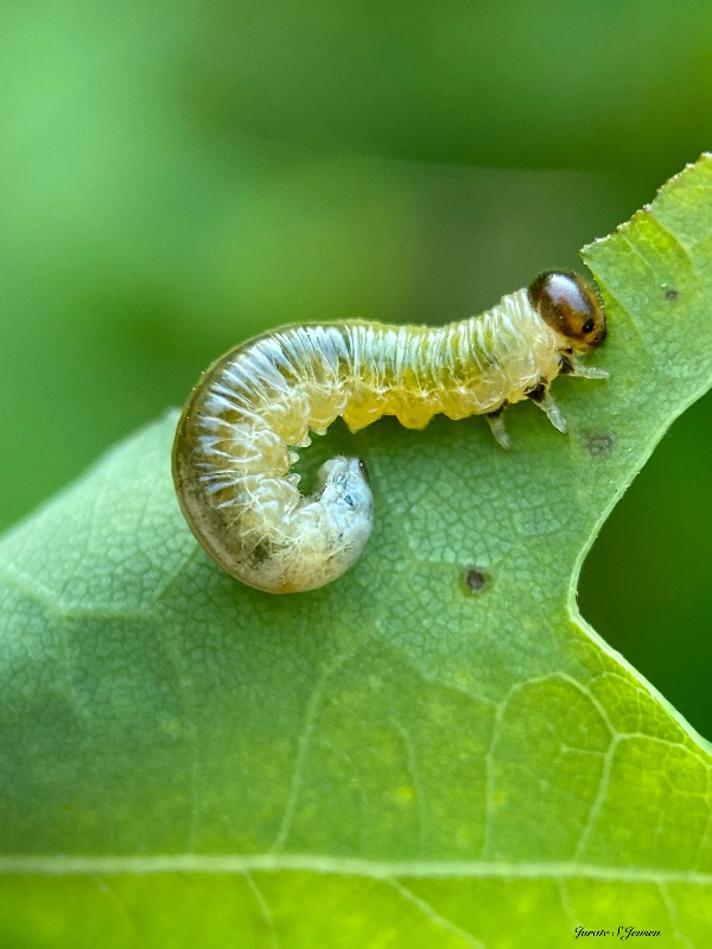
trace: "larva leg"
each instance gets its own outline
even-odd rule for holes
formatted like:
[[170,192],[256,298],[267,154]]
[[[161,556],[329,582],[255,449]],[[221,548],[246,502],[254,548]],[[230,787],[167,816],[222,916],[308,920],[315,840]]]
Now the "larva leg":
[[542,383],[528,393],[528,397],[543,411],[544,411],[552,425],[559,431],[563,433],[567,432],[567,423],[554,399],[551,395],[548,386]]
[[609,371],[603,368],[587,366],[577,362],[573,362],[570,374],[575,377],[587,379],[608,379],[610,375]]
[[490,427],[492,434],[500,446],[505,450],[509,450],[511,446],[511,441],[506,429],[504,418],[503,408],[500,408],[498,411],[484,415]]
[[597,367],[587,366],[579,362],[573,354],[561,355],[561,364],[560,373],[580,378],[591,379],[608,379],[610,375],[609,371],[605,369]]

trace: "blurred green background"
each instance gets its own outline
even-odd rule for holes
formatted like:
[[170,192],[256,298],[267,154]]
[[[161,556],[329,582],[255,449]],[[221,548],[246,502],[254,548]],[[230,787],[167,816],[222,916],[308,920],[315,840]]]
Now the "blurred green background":
[[[437,3],[205,2],[186,0],[105,3],[4,1],[0,45],[2,211],[0,293],[3,344],[0,527],[11,524],[84,468],[108,445],[185,397],[201,369],[220,352],[262,328],[290,321],[358,315],[388,321],[441,322],[483,309],[545,267],[576,267],[578,247],[628,217],[666,178],[712,145],[712,8],[707,0],[584,0],[560,2]],[[712,709],[701,674],[712,658],[709,582],[711,556],[709,450],[712,402],[709,396],[679,420],[606,525],[583,570],[580,597],[583,614],[705,734],[712,737]]]

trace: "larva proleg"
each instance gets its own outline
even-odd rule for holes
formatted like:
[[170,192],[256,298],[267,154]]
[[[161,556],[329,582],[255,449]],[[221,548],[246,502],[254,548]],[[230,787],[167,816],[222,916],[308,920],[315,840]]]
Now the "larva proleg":
[[561,372],[585,378],[604,378],[605,371],[580,365],[577,358],[600,346],[606,334],[605,314],[592,287],[577,274],[553,271],[540,275],[530,286],[503,297],[499,304],[481,315],[440,327],[394,326],[357,320],[283,327],[242,344],[226,353],[202,375],[180,417],[173,448],[173,475],[180,506],[192,531],[212,558],[231,575],[257,589],[275,593],[312,591],[339,577],[358,559],[371,531],[373,500],[362,462],[341,456],[327,461],[319,471],[317,491],[306,497],[298,489],[299,476],[289,470],[297,458],[295,449],[309,445],[310,431],[322,435],[339,415],[354,432],[386,415],[394,415],[406,428],[421,429],[439,412],[454,420],[474,415],[485,415],[499,443],[509,447],[503,416],[505,407],[528,398],[541,407],[555,427],[564,432],[566,424],[549,391],[552,382]]

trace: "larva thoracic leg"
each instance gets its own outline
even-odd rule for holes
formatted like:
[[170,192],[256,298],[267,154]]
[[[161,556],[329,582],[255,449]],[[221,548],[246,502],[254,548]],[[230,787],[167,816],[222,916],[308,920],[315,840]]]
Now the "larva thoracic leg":
[[567,423],[554,399],[547,389],[540,399],[534,400],[536,405],[544,412],[551,423],[559,432],[566,433],[568,429]]
[[576,360],[570,358],[569,362],[571,367],[569,374],[575,377],[587,379],[605,379],[609,378],[609,372],[602,368],[583,365]]
[[511,446],[511,440],[507,431],[503,415],[505,407],[504,404],[499,410],[485,415],[486,420],[494,437],[500,446],[507,451]]
[[599,346],[606,334],[605,316],[592,288],[573,273],[551,272],[539,276],[529,287],[503,297],[499,304],[482,315],[441,327],[392,326],[359,320],[285,327],[251,340],[228,352],[204,373],[181,415],[173,448],[173,475],[179,502],[191,529],[213,559],[231,575],[258,589],[278,593],[313,590],[342,575],[358,558],[371,532],[373,500],[363,466],[357,459],[337,457],[321,466],[317,490],[307,498],[298,491],[299,476],[289,470],[298,457],[295,449],[309,445],[310,431],[321,435],[339,415],[354,432],[386,415],[394,415],[406,428],[421,429],[439,412],[454,420],[484,414],[501,446],[510,445],[503,421],[504,407],[531,397],[561,432],[566,424],[548,389],[561,371],[586,378],[602,378],[605,372],[581,366],[576,357]]

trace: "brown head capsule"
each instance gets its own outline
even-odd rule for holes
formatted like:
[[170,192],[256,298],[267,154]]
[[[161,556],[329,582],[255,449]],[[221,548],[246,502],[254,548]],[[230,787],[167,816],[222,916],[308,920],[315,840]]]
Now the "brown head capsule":
[[600,346],[606,335],[606,322],[604,312],[593,288],[584,278],[573,272],[548,271],[541,274],[530,285],[528,291],[530,302],[546,323],[566,340],[575,353],[585,354]]

